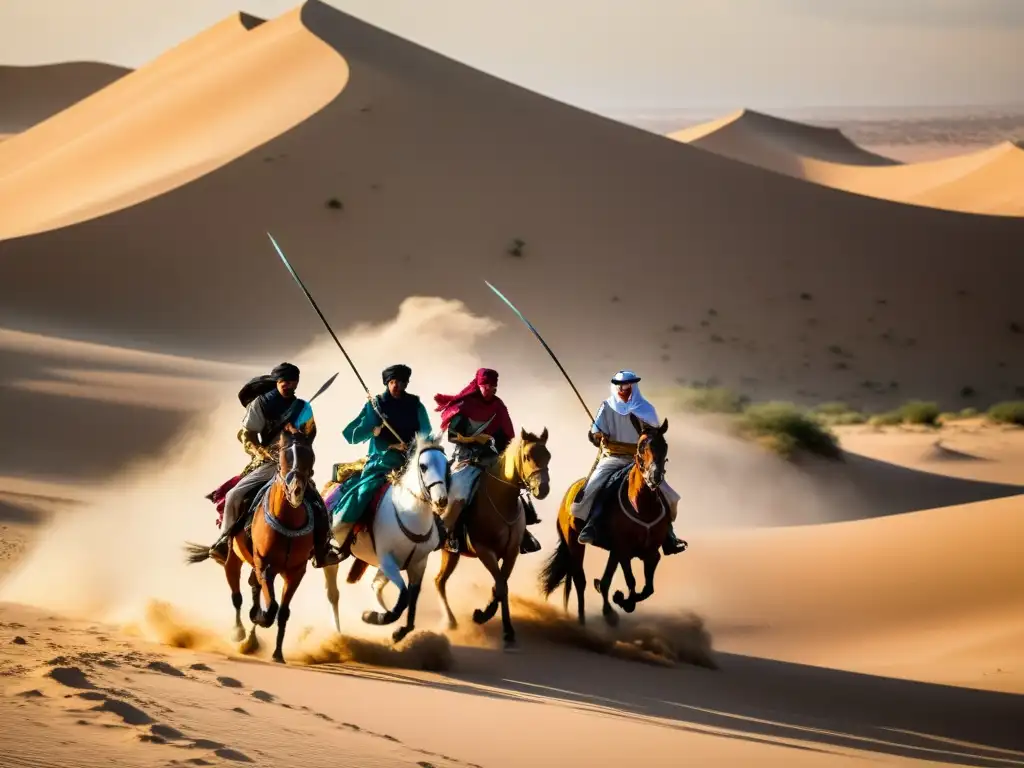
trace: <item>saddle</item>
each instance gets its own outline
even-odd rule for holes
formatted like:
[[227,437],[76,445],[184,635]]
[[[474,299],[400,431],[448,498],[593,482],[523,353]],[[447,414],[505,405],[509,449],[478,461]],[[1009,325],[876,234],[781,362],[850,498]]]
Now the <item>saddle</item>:
[[618,505],[618,492],[621,485],[628,481],[628,477],[633,465],[626,465],[613,473],[597,488],[590,514],[593,524],[595,536],[594,546],[608,550],[611,544],[611,538],[607,523],[607,515],[604,514],[609,504]]
[[372,537],[373,533],[373,527],[376,515],[384,496],[391,485],[391,480],[385,480],[371,498],[363,515],[354,525],[352,531],[353,538],[363,531],[367,531]]

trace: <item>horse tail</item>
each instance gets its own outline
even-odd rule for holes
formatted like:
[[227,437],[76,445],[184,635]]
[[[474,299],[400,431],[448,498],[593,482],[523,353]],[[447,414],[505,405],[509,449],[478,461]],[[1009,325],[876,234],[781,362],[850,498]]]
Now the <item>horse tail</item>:
[[563,581],[567,581],[570,573],[571,554],[567,543],[559,528],[559,542],[557,547],[544,564],[539,576],[542,594],[547,598]]
[[210,550],[209,546],[198,545],[187,541],[184,547],[187,554],[186,559],[186,564],[193,564],[200,563],[210,558]]
[[354,584],[361,580],[369,564],[361,560],[355,559],[349,571],[346,581],[350,584]]

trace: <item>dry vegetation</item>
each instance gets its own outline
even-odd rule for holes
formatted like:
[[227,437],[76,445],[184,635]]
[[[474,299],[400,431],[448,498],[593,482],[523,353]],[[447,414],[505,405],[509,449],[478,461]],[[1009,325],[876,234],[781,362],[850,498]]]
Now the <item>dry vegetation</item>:
[[868,425],[876,428],[907,425],[937,429],[955,421],[981,417],[993,424],[1024,426],[1024,401],[1012,401],[996,403],[983,413],[973,407],[954,412],[943,412],[937,402],[912,400],[891,411],[869,414],[841,402],[824,402],[812,408],[804,408],[788,402],[752,402],[750,398],[721,386],[697,386],[676,388],[668,393],[669,401],[674,408],[693,413],[718,414],[729,418],[733,432],[754,441],[788,459],[793,459],[803,452],[831,459],[842,459],[842,451],[832,427],[856,425]]

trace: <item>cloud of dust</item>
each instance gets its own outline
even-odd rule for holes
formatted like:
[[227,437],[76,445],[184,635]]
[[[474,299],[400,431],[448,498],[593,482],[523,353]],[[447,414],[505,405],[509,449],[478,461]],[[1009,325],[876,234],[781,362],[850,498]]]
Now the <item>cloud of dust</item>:
[[[531,642],[541,641],[580,649],[621,659],[668,667],[682,663],[718,670],[712,650],[712,637],[705,627],[703,619],[692,612],[684,611],[669,614],[650,611],[632,616],[620,613],[618,627],[610,628],[599,615],[582,627],[576,619],[574,598],[568,615],[560,607],[534,599],[511,596],[510,607],[517,636]],[[470,621],[462,622],[453,634],[461,643],[496,647],[501,641],[501,623],[493,620],[482,627]]]
[[[245,466],[247,458],[235,438],[243,411],[235,396],[242,380],[231,386],[159,460],[135,462],[95,491],[88,491],[80,508],[57,516],[41,534],[36,547],[0,587],[0,600],[28,603],[100,621],[135,622],[148,627],[154,638],[175,644],[202,642],[203,631],[226,637],[234,621],[229,591],[221,569],[211,562],[186,567],[182,548],[184,541],[211,542],[217,537],[216,510],[204,495]],[[543,522],[531,529],[544,545],[544,551],[519,558],[511,588],[533,597],[537,573],[556,538],[554,523],[558,505],[567,486],[590,468],[594,449],[583,437],[588,427],[573,393],[539,345],[536,359],[512,361],[487,338],[500,326],[495,320],[471,314],[461,302],[431,297],[409,297],[402,302],[394,319],[380,325],[358,325],[340,335],[372,392],[382,391],[381,369],[401,361],[413,369],[410,391],[421,396],[436,428],[440,420],[433,410],[433,393],[459,391],[481,365],[496,368],[501,374],[499,390],[517,426],[538,433],[547,427],[552,455],[550,496],[536,505]],[[812,506],[819,502],[809,487],[779,461],[737,441],[691,427],[671,412],[669,480],[681,494],[679,534],[695,545],[691,530],[743,518],[742,509],[770,516],[772,503]],[[331,388],[315,402],[318,486],[327,480],[332,462],[356,459],[367,447],[346,445],[340,431],[362,408],[366,397],[334,343],[326,335],[289,359],[302,368],[300,395],[310,396],[332,373],[341,372]],[[293,603],[291,634],[306,626],[334,629],[321,572],[310,567]],[[362,610],[376,606],[367,575],[358,585],[340,584],[343,633],[387,639],[394,627],[373,628],[360,621]],[[465,561],[450,582],[449,595],[457,614],[471,600],[476,608],[490,592],[491,580],[479,563]],[[651,608],[683,607],[700,584],[681,588],[662,578]],[[417,627],[436,627],[441,615],[430,584],[420,598]],[[367,658],[355,640],[332,651],[308,652],[312,662],[334,653],[340,658]],[[175,607],[176,617],[150,607],[155,599]],[[432,556],[426,579],[434,578],[441,558]],[[260,361],[267,371],[282,360],[276,358]],[[184,628],[202,623],[206,630]],[[394,600],[393,586],[384,594]]]

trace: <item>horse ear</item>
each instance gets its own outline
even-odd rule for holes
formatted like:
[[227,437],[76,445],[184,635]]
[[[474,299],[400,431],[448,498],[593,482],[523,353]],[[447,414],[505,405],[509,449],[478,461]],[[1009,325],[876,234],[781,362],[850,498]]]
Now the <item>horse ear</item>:
[[663,435],[667,432],[668,426],[668,420],[666,417],[659,429],[659,434]]
[[542,444],[546,444],[549,435],[547,426],[545,427],[542,432],[539,438],[538,442]]
[[642,434],[644,430],[644,426],[636,416],[632,413],[630,413],[629,418],[632,425],[638,434]]
[[528,438],[525,428],[521,427],[520,432],[520,439],[524,442],[526,442]]

